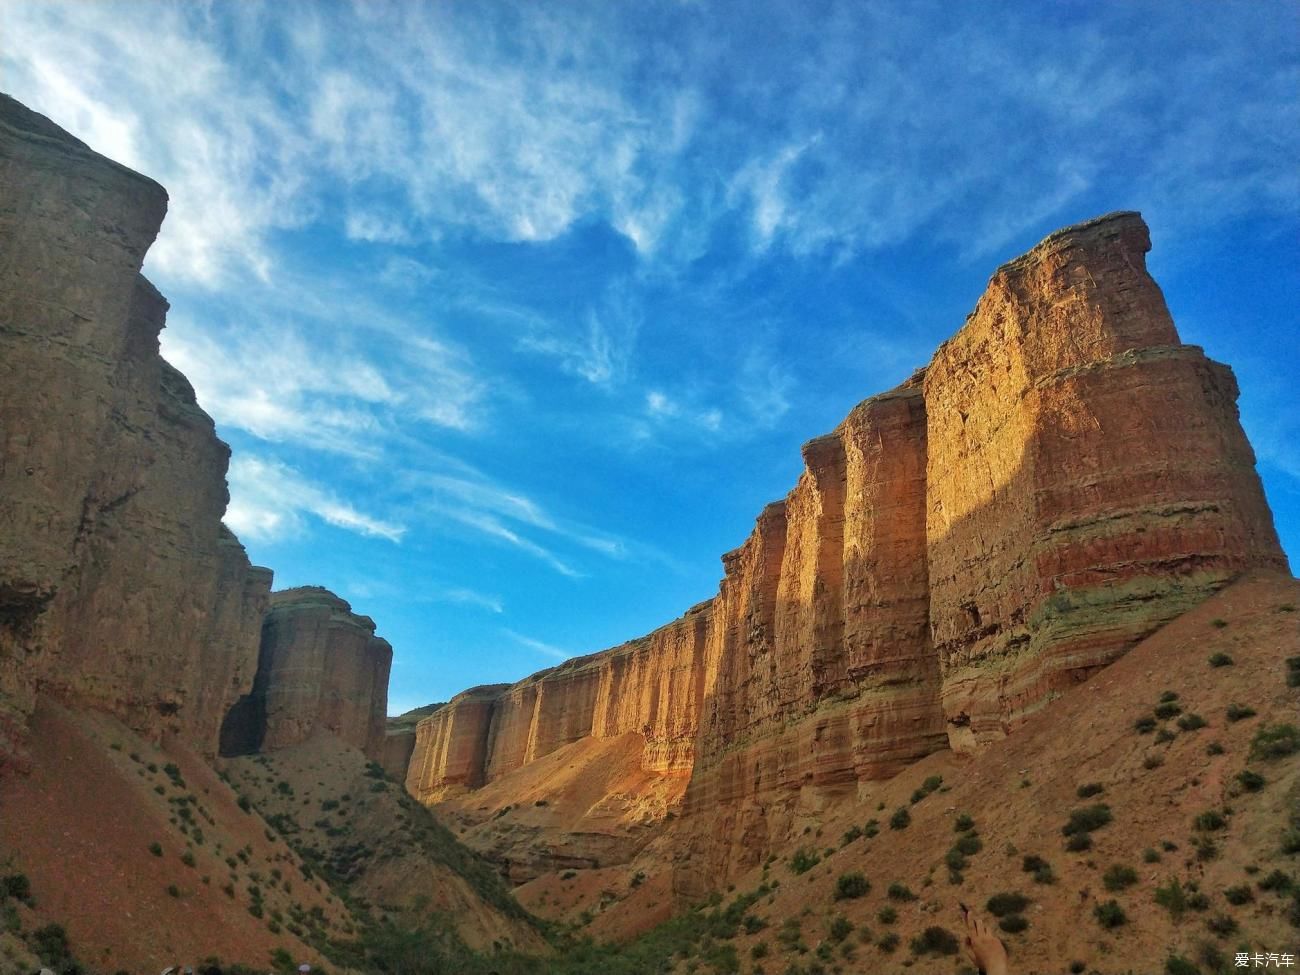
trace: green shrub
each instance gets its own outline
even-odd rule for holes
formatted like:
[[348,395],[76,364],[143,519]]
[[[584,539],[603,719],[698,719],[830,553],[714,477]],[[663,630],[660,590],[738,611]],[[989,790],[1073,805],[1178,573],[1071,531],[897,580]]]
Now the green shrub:
[[1179,699],[1179,694],[1171,690],[1167,690],[1161,693],[1159,700],[1160,703],[1166,703],[1176,701]]
[[1197,815],[1193,821],[1193,828],[1202,831],[1212,831],[1224,829],[1227,825],[1227,819],[1217,810],[1208,810]]
[[1157,723],[1154,717],[1148,716],[1144,716],[1137,719],[1134,723],[1134,728],[1141,734],[1147,734],[1155,730]]
[[1209,657],[1209,663],[1211,667],[1217,668],[1234,665],[1234,661],[1232,657],[1223,652],[1217,652]]
[[856,899],[865,895],[870,890],[870,885],[866,877],[861,872],[854,872],[841,875],[837,880],[834,895],[834,900]]
[[1212,626],[1218,629],[1226,628],[1228,625],[1227,621],[1220,618],[1216,618],[1211,621]]
[[903,902],[915,900],[917,897],[907,886],[898,882],[892,882],[887,889],[887,896],[892,900]]
[[1149,864],[1161,862],[1161,854],[1153,848],[1146,848],[1143,853],[1143,862]]
[[821,859],[814,849],[807,847],[801,847],[790,857],[789,867],[792,872],[797,875],[803,874],[819,863]]
[[156,842],[151,843],[148,849],[154,856],[159,857],[163,856],[163,849],[160,843]]
[[1289,892],[1294,887],[1294,879],[1282,871],[1276,869],[1257,882],[1259,889],[1266,891],[1275,891],[1281,893]]
[[1081,785],[1077,788],[1076,793],[1077,797],[1082,799],[1091,797],[1099,794],[1105,790],[1102,784],[1095,782]]
[[841,846],[846,846],[858,839],[863,835],[863,831],[861,827],[854,825],[843,834]]
[[1249,706],[1233,703],[1226,708],[1225,715],[1229,722],[1237,722],[1255,716],[1257,712]]
[[913,953],[917,955],[935,954],[942,955],[954,955],[958,953],[959,945],[957,938],[945,928],[937,926],[929,926],[922,933],[911,940],[910,947]]
[[891,829],[896,830],[901,830],[907,828],[911,822],[910,814],[906,807],[899,807],[890,818],[889,824]]
[[1092,848],[1092,843],[1091,835],[1087,833],[1079,833],[1069,837],[1065,845],[1065,849],[1069,852],[1084,852]]
[[1004,931],[1010,933],[1021,933],[1029,927],[1029,922],[1022,915],[1016,914],[1012,914],[999,919],[999,927]]
[[840,942],[847,938],[854,929],[854,924],[842,915],[836,915],[830,923],[828,931],[830,939],[835,942]]
[[1032,874],[1034,881],[1041,884],[1052,884],[1056,879],[1049,863],[1036,855],[1028,855],[1023,858],[1022,868],[1024,872]]
[[1030,901],[1028,897],[1018,892],[1004,892],[993,895],[986,903],[986,908],[989,913],[997,917],[1003,917],[1008,915],[1021,913],[1028,905]]
[[954,848],[964,855],[968,856],[972,856],[978,853],[982,850],[982,840],[976,835],[967,834],[960,837],[957,841]]
[[881,937],[876,943],[878,949],[885,953],[891,953],[896,950],[900,942],[900,938],[898,934],[894,932],[888,932]]
[[945,854],[945,862],[950,871],[957,872],[964,870],[967,865],[967,860],[960,850],[955,846]]
[[1252,792],[1260,791],[1266,785],[1266,779],[1261,775],[1247,768],[1236,776],[1237,781],[1245,791]]
[[1287,658],[1286,662],[1287,674],[1287,686],[1292,688],[1296,687],[1300,687],[1300,656]]
[[1067,836],[1089,833],[1106,825],[1111,822],[1112,816],[1109,806],[1105,804],[1095,804],[1073,810],[1067,823],[1062,829],[1062,833]]
[[180,857],[181,861],[188,867],[193,868],[196,862],[192,851],[186,850]]
[[1219,914],[1206,920],[1206,928],[1221,939],[1226,939],[1238,931],[1237,921],[1227,914]]
[[240,795],[237,801],[237,803],[240,809],[247,813],[251,812],[251,803],[248,797]]
[[877,913],[877,919],[880,923],[888,925],[896,922],[898,914],[895,908],[889,905],[884,905]]
[[1201,975],[1201,971],[1195,964],[1180,956],[1171,955],[1166,959],[1165,968],[1166,975]]
[[1176,701],[1169,701],[1158,704],[1153,711],[1156,717],[1163,720],[1172,718],[1182,713],[1182,708]]
[[965,813],[961,813],[956,818],[954,822],[954,831],[960,833],[966,832],[974,829],[975,824],[973,818],[969,815]]
[[747,934],[754,934],[764,929],[768,926],[768,922],[764,919],[754,914],[748,914],[743,919],[742,924]]
[[1188,893],[1181,883],[1177,878],[1171,878],[1167,884],[1156,888],[1154,895],[1154,899],[1157,904],[1167,910],[1173,920],[1178,921],[1189,907],[1188,900]]
[[1128,920],[1126,914],[1116,901],[1112,899],[1096,906],[1093,913],[1098,923],[1105,929],[1115,929],[1125,924]]
[[32,950],[43,962],[57,969],[71,967],[71,953],[65,930],[60,924],[48,924],[33,931],[27,940]]
[[1212,741],[1206,747],[1206,754],[1209,756],[1216,756],[1224,754],[1225,750],[1223,745],[1217,741]]
[[1167,728],[1160,728],[1156,734],[1154,740],[1158,745],[1172,741],[1176,738],[1176,733]]
[[1252,742],[1249,756],[1252,761],[1261,760],[1272,760],[1293,754],[1300,750],[1300,729],[1290,724],[1281,724],[1259,728]]
[[1114,864],[1106,870],[1103,876],[1103,884],[1108,891],[1115,892],[1125,889],[1137,883],[1138,879],[1136,871],[1127,865]]
[[1246,904],[1254,900],[1254,894],[1252,888],[1247,884],[1233,886],[1225,889],[1224,894],[1225,899],[1231,904],[1238,906]]
[[751,947],[750,952],[751,958],[758,960],[767,956],[769,951],[768,946],[766,942],[759,942]]
[[176,885],[169,885],[166,889],[167,894],[174,898],[180,898],[180,891]]
[[1179,728],[1184,731],[1191,731],[1198,730],[1207,726],[1205,719],[1198,714],[1190,712],[1180,717],[1176,723]]
[[11,898],[28,903],[31,903],[31,888],[29,878],[23,874],[11,874],[0,878],[0,899]]

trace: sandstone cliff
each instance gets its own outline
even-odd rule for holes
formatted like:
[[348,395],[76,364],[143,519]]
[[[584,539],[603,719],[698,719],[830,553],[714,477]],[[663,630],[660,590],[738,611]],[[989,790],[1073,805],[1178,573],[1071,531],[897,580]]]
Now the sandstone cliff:
[[468,691],[418,726],[407,783],[414,796],[430,803],[497,781],[570,741],[636,732],[643,736],[642,767],[691,771],[676,848],[686,890],[697,892],[757,862],[811,813],[939,748],[969,749],[1004,735],[1070,684],[1080,682],[1250,567],[1287,568],[1235,408],[1237,390],[1230,370],[1180,342],[1158,287],[1144,268],[1149,233],[1137,213],[1117,213],[1058,232],[998,271],[965,326],[908,383],[859,405],[835,431],[804,446],[806,471],[788,497],[765,508],[745,545],[723,557],[725,572],[717,597],[648,637],[505,686]]
[[328,732],[377,761],[384,755],[388,681],[393,653],[388,642],[375,636],[375,623],[369,618],[352,613],[349,603],[320,587],[303,587],[272,593],[270,609],[263,624],[258,668],[252,693],[233,707],[222,728],[221,753],[228,756],[273,750],[304,742],[318,732]]
[[240,544],[221,522],[227,501],[225,474],[229,453],[184,377],[160,358],[157,340],[168,304],[138,272],[166,210],[166,193],[155,183],[98,155],[44,118],[0,95],[0,494],[0,753],[0,767],[18,755],[19,731],[39,689],[115,713],[149,734],[178,730],[210,753],[216,749],[218,727],[232,702],[251,687],[257,664],[258,637],[272,579],[269,570],[251,567]]

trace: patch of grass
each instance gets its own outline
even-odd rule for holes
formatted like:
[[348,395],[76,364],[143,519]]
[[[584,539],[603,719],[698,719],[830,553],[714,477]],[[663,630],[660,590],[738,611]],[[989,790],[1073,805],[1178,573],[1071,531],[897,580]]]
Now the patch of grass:
[[1252,707],[1234,702],[1227,707],[1225,711],[1225,716],[1229,722],[1237,722],[1257,715],[1257,713]]
[[1259,760],[1266,761],[1278,759],[1300,751],[1300,729],[1290,724],[1280,724],[1260,728],[1252,741],[1249,757],[1253,761]]
[[1093,912],[1096,920],[1103,928],[1110,930],[1117,928],[1127,923],[1128,917],[1116,900],[1112,899],[1103,903],[1096,905]]
[[1231,666],[1235,663],[1232,657],[1226,653],[1222,652],[1217,652],[1208,657],[1209,666],[1216,668]]
[[1088,798],[1099,794],[1103,792],[1104,788],[1101,783],[1094,782],[1078,786],[1076,790],[1077,797],[1081,799]]
[[1113,864],[1103,875],[1103,883],[1107,891],[1115,892],[1123,890],[1137,883],[1138,879],[1136,871],[1128,866],[1120,864]]
[[1013,914],[1019,914],[1028,906],[1030,899],[1026,896],[1018,892],[1004,892],[993,895],[986,903],[986,908],[989,913],[997,917],[1002,917]]
[[847,899],[858,899],[870,891],[870,884],[866,877],[860,872],[853,872],[840,875],[837,880],[834,895],[836,901]]
[[889,822],[890,828],[894,830],[902,830],[907,828],[911,822],[910,814],[906,807],[899,807],[892,815]]

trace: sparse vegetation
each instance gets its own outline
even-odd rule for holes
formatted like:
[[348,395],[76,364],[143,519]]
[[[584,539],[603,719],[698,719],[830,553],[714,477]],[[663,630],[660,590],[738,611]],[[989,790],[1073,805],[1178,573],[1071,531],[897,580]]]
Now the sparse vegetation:
[[1103,883],[1107,891],[1115,892],[1123,890],[1137,883],[1138,879],[1136,871],[1131,867],[1120,864],[1113,864],[1103,875]]
[[1300,750],[1300,729],[1291,724],[1279,724],[1260,728],[1255,735],[1251,745],[1249,756],[1251,761],[1270,761],[1293,754]]
[[1249,903],[1254,900],[1254,892],[1248,884],[1241,884],[1224,889],[1224,897],[1231,905],[1240,906]]
[[821,862],[821,857],[815,850],[809,847],[801,847],[790,857],[789,866],[791,872],[797,875],[805,873]]
[[1072,811],[1066,825],[1061,829],[1064,835],[1069,836],[1086,834],[1101,828],[1111,822],[1112,818],[1110,807],[1105,804],[1095,804],[1090,806],[1078,808]]
[[896,830],[902,830],[907,828],[911,822],[911,817],[909,812],[906,807],[899,807],[890,818],[889,824],[891,829]]
[[1176,723],[1179,728],[1184,731],[1194,731],[1205,727],[1209,724],[1203,717],[1196,713],[1192,712],[1188,712],[1180,717]]
[[1000,919],[998,923],[1001,930],[1010,933],[1021,933],[1029,927],[1029,923],[1027,919],[1021,915],[1017,914],[1012,914]]
[[1081,785],[1077,788],[1076,794],[1079,799],[1089,798],[1103,792],[1104,788],[1101,783],[1095,782]]
[[1157,705],[1154,710],[1154,714],[1158,719],[1165,720],[1175,717],[1182,713],[1182,707],[1175,701],[1166,701]]
[[157,857],[163,857],[163,849],[160,843],[155,841],[151,843],[148,849],[150,853]]
[[1227,825],[1227,821],[1223,814],[1216,810],[1207,810],[1197,815],[1193,821],[1193,828],[1202,831],[1212,831],[1224,829]]
[[1102,927],[1109,930],[1117,928],[1127,923],[1127,916],[1117,901],[1111,899],[1094,907],[1094,917]]
[[912,892],[906,885],[898,882],[892,882],[887,889],[887,896],[892,900],[902,902],[912,901],[917,899],[917,895]]
[[1225,752],[1224,746],[1218,741],[1213,741],[1208,744],[1206,748],[1206,754],[1209,756],[1218,756],[1224,754]]
[[1222,652],[1216,652],[1210,656],[1208,661],[1210,666],[1215,668],[1219,668],[1233,665],[1234,661],[1232,657],[1226,653]]
[[1229,722],[1237,722],[1255,716],[1257,712],[1250,706],[1237,703],[1232,703],[1225,709],[1225,716]]
[[970,831],[974,829],[975,825],[973,818],[969,815],[965,813],[961,813],[956,818],[954,822],[954,832],[961,833]]
[[887,925],[895,923],[897,919],[897,912],[895,908],[889,905],[886,905],[877,912],[877,920],[881,923]]
[[841,874],[837,880],[834,895],[835,900],[858,899],[870,891],[870,884],[866,877],[860,872]]
[[887,932],[878,939],[876,944],[879,950],[887,954],[895,951],[900,943],[900,938],[898,934],[894,932]]
[[1027,907],[1030,901],[1028,897],[1017,892],[1004,892],[993,895],[986,903],[986,908],[989,913],[999,918],[1014,914],[1019,914]]
[[1134,723],[1134,728],[1141,734],[1148,734],[1155,730],[1157,726],[1157,720],[1153,717],[1148,715],[1138,718]]

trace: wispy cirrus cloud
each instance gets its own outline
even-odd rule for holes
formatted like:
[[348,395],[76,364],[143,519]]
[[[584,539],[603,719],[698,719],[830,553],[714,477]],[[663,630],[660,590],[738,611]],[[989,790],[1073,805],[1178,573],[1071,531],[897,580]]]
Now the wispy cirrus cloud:
[[399,542],[407,530],[406,526],[365,513],[285,464],[244,454],[232,460],[228,476],[231,493],[231,501],[224,519],[228,526],[238,534],[261,541],[273,541],[305,532],[309,517],[356,534]]
[[567,660],[576,655],[557,646],[536,639],[509,629],[502,629],[504,633],[520,645],[549,657],[561,660]]

